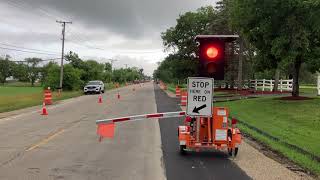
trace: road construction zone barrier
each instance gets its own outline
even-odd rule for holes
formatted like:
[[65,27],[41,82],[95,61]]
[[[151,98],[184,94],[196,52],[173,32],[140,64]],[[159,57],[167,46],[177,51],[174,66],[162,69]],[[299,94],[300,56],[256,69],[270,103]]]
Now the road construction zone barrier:
[[178,117],[182,117],[186,115],[186,112],[184,111],[179,111],[177,112],[157,113],[153,114],[149,114],[139,115],[124,117],[108,119],[98,120],[96,122],[97,126],[97,133],[100,137],[100,141],[103,137],[109,138],[113,138],[114,137],[115,127],[115,123],[129,121],[135,121],[140,120],[151,119],[158,118],[156,119],[167,118]]
[[181,104],[179,105],[184,106],[188,105],[187,104],[187,99],[188,93],[185,91],[184,90],[181,94]]
[[47,88],[49,89],[44,90],[44,101],[46,105],[51,105],[52,103],[52,93],[50,89],[50,87]]
[[180,97],[181,95],[181,91],[179,87],[177,85],[176,90],[176,97]]

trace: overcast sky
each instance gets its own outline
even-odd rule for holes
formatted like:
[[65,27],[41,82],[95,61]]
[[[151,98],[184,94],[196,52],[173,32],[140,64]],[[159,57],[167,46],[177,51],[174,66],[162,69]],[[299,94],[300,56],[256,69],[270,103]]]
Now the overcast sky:
[[[66,30],[66,51],[74,51],[84,58],[93,58],[102,62],[106,62],[110,58],[120,60],[114,63],[115,68],[124,67],[126,65],[144,68],[146,74],[151,75],[156,66],[156,62],[161,61],[165,56],[163,49],[160,33],[164,31],[168,28],[175,25],[177,16],[184,12],[197,9],[202,6],[209,5],[214,5],[216,0],[0,0],[0,49],[0,55],[8,54],[17,60],[32,56],[46,58],[55,58],[60,57],[61,47],[61,26],[54,21],[59,20],[72,21],[74,24],[68,24]],[[15,46],[42,50],[51,55],[43,54],[33,54],[8,50],[8,48],[15,49],[22,49]]]

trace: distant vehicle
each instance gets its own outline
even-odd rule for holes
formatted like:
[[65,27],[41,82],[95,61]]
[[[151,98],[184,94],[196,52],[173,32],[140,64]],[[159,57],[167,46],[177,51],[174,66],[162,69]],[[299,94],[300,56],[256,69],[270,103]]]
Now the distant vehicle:
[[104,93],[105,91],[105,87],[103,82],[98,80],[96,81],[90,81],[85,85],[83,91],[84,89],[84,94],[93,93]]

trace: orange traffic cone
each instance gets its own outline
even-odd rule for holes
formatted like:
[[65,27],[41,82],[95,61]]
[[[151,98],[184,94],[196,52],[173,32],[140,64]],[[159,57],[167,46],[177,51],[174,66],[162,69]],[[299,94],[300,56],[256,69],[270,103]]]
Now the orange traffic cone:
[[43,102],[42,113],[41,115],[48,115],[48,113],[46,107],[45,102]]
[[102,96],[100,95],[99,94],[98,103],[102,103]]

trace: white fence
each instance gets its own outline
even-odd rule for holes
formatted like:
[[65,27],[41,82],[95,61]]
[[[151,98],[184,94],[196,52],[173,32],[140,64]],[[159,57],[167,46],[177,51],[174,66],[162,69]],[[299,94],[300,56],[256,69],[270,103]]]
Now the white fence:
[[[265,79],[259,80],[255,79],[257,80],[250,80],[250,88],[257,90],[267,91],[266,90],[272,91],[274,87],[274,84],[275,80],[267,80]],[[284,91],[292,91],[292,85],[293,81],[292,79],[288,80],[284,80],[280,79],[278,84],[278,88],[281,92]]]
[[[255,80],[244,80],[242,84],[244,90],[245,89],[252,89],[264,91],[272,91],[274,87],[274,84],[275,80],[257,79]],[[278,90],[282,91],[280,92],[287,91],[292,91],[292,84],[293,80],[292,79],[288,80],[284,80],[280,79],[278,85]],[[237,89],[238,82],[236,80],[232,82],[224,81],[215,81],[215,87],[220,88],[227,88],[225,87]]]

